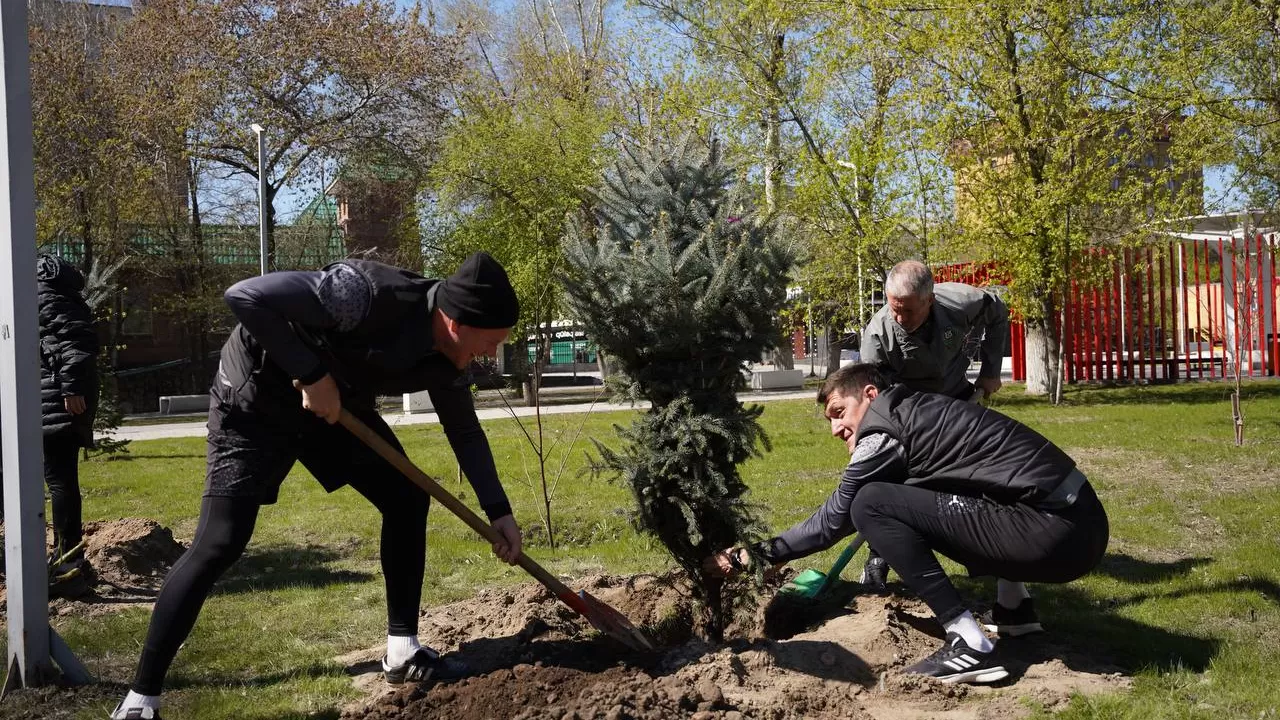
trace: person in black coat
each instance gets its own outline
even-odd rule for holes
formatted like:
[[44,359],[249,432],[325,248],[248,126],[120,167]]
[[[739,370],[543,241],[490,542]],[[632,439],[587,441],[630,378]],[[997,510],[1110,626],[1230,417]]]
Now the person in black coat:
[[85,283],[83,275],[73,265],[54,255],[40,254],[37,260],[37,286],[41,368],[41,400],[45,479],[51,498],[55,556],[72,553],[66,560],[78,562],[84,553],[76,549],[82,539],[82,503],[78,479],[78,451],[93,445],[93,422],[98,399],[97,357],[99,345],[91,310],[82,295]]
[[[840,368],[828,378],[818,396],[834,436],[843,441],[852,456],[840,482],[824,504],[807,519],[756,546],[754,554],[737,547],[715,554],[703,567],[722,576],[742,570],[753,554],[774,566],[826,549],[856,531],[880,551],[908,588],[928,604],[947,637],[940,650],[903,670],[949,682],[993,683],[1009,676],[984,629],[1007,638],[1043,631],[1025,582],[1066,583],[1088,574],[1103,558],[1109,539],[1108,518],[1100,499],[1070,456],[1033,429],[993,410],[940,394],[917,392],[902,384],[890,385],[875,365],[859,363]],[[966,567],[970,575],[997,577],[995,606],[981,620],[973,615],[935,557],[942,554]]]
[[239,322],[224,345],[210,392],[205,488],[194,539],[165,580],[155,605],[131,689],[111,714],[112,720],[157,720],[165,677],[217,580],[243,555],[262,507],[280,501],[279,490],[295,463],[301,463],[330,493],[348,485],[377,508],[381,517],[380,555],[387,607],[387,653],[381,661],[385,679],[392,684],[456,678],[470,671],[465,665],[420,644],[417,632],[426,558],[427,494],[337,422],[344,407],[399,450],[401,445],[377,408],[376,397],[428,390],[446,437],[494,531],[505,540],[491,546],[498,558],[514,564],[522,551],[521,534],[499,477],[488,441],[476,415],[467,370],[475,356],[493,356],[519,318],[519,301],[503,267],[486,253],[474,253],[447,279],[433,279],[374,261],[348,258],[317,271],[282,271],[244,280],[229,288],[223,297]]

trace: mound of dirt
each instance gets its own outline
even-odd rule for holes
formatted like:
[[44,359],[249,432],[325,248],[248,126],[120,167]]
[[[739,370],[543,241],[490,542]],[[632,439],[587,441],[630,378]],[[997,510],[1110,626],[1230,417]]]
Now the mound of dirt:
[[86,556],[101,581],[118,586],[157,590],[168,571],[185,550],[185,546],[175,540],[170,530],[149,519],[137,518],[125,518],[118,521],[85,523]]
[[[137,604],[147,604],[153,601],[168,570],[185,551],[185,547],[174,539],[171,531],[152,520],[140,518],[126,518],[120,520],[104,522],[89,522],[84,525],[85,555],[93,571],[89,575],[92,585],[88,593],[75,599],[51,598],[48,611],[54,616],[68,614],[94,616]],[[3,568],[0,568],[0,604],[7,599],[7,591],[3,584]],[[51,530],[46,539],[48,545],[52,544]],[[3,541],[3,525],[0,523],[0,541]]]
[[149,519],[139,518],[126,518],[114,521],[86,523],[84,527],[85,541],[85,556],[91,567],[92,587],[88,593],[74,599],[52,598],[49,606],[51,615],[67,614],[92,616],[113,612],[126,607],[153,602],[168,571],[187,548],[175,540],[170,530]]
[[[420,624],[422,639],[472,666],[473,676],[459,682],[390,689],[377,672],[381,646],[341,658],[370,698],[343,711],[343,720],[404,720],[428,718],[552,720],[692,717],[698,720],[750,718],[844,718],[887,720],[911,718],[1021,718],[1035,706],[1051,708],[1067,701],[1073,693],[1099,693],[1128,687],[1129,682],[1105,659],[1091,657],[1046,635],[1002,642],[999,652],[1012,677],[994,688],[950,685],[897,672],[939,646],[941,633],[922,602],[902,595],[851,595],[835,612],[784,599],[765,605],[752,621],[734,625],[735,638],[720,646],[689,638],[689,594],[671,577],[641,575],[632,577],[593,577],[574,583],[642,625],[660,647],[651,653],[636,653],[596,633],[538,585],[480,593],[475,599],[424,610]],[[792,616],[785,636],[764,632],[778,614]]]

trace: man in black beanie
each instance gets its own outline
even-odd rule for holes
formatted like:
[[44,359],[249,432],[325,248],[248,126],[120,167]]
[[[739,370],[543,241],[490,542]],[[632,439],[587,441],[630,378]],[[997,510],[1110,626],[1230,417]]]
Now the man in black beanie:
[[428,279],[408,271],[367,260],[345,260],[312,272],[278,272],[242,281],[226,291],[225,300],[240,322],[224,345],[210,395],[205,489],[194,541],[166,578],[156,603],[132,688],[110,717],[134,720],[158,719],[163,679],[216,580],[241,556],[251,535],[261,506],[276,502],[279,487],[294,463],[300,460],[328,492],[349,484],[381,511],[381,563],[386,585],[388,616],[387,652],[382,664],[388,683],[421,682],[464,674],[465,667],[418,643],[417,624],[425,563],[425,533],[429,496],[336,422],[344,406],[399,450],[401,445],[375,408],[376,396],[428,390],[453,451],[494,528],[505,540],[491,548],[500,559],[513,564],[521,553],[521,534],[497,474],[492,454],[475,412],[465,370],[475,357],[493,355],[519,317],[518,300],[502,266],[486,253],[474,253],[447,280]]

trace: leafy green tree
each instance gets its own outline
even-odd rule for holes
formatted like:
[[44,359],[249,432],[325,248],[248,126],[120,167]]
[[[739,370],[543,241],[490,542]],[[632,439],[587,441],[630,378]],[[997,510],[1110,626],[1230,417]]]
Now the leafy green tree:
[[604,33],[606,2],[579,3],[569,12],[573,22],[561,23],[556,5],[537,0],[517,5],[510,15],[471,5],[453,10],[466,38],[466,69],[452,94],[457,113],[441,145],[440,155],[431,174],[440,226],[429,239],[437,271],[447,271],[474,250],[487,250],[505,265],[522,302],[522,315],[512,335],[518,365],[526,355],[525,338],[538,335],[538,357],[530,373],[513,367],[515,377],[527,382],[526,402],[537,405],[539,369],[549,350],[550,323],[566,318],[557,275],[564,269],[560,241],[570,216],[587,214],[589,189],[597,184],[610,155],[605,142],[615,117],[606,101],[609,60]]
[[[1275,58],[1280,49],[1280,6],[1269,0],[1251,0],[1240,2],[1179,0],[1161,6],[1161,12],[1148,14],[1142,26],[1143,45],[1154,72],[1166,81],[1161,85],[1162,99],[1185,104],[1190,112],[1214,125],[1208,139],[1221,152],[1213,158],[1227,170],[1227,199],[1246,197],[1250,207],[1280,213],[1280,74],[1276,72]],[[1222,209],[1239,210],[1238,206]]]
[[[188,107],[177,129],[189,157],[214,164],[231,177],[258,178],[258,146],[252,123],[265,127],[266,212],[269,265],[274,268],[275,199],[281,188],[321,173],[350,156],[378,156],[397,167],[423,175],[429,164],[441,126],[447,115],[442,92],[460,68],[455,40],[429,28],[420,7],[402,10],[388,0],[157,0],[144,4],[126,27],[123,46],[140,82]],[[182,82],[168,82],[166,72],[179,75]],[[160,76],[160,81],[147,81],[148,70]]]
[[84,4],[70,4],[41,0],[31,4],[29,33],[31,52],[32,101],[37,199],[37,243],[75,249],[74,255],[82,272],[88,272],[100,255],[109,263],[118,259],[135,224],[146,216],[147,187],[153,172],[139,155],[122,83],[103,56],[117,36],[112,9]]
[[733,600],[723,595],[721,581],[706,574],[701,562],[717,550],[754,537],[761,528],[737,466],[757,452],[757,442],[767,442],[758,423],[761,407],[745,407],[735,396],[745,385],[744,367],[774,344],[773,320],[783,304],[792,259],[767,218],[758,215],[713,145],[708,154],[688,140],[669,153],[630,148],[600,193],[593,218],[574,224],[565,245],[569,271],[565,284],[570,308],[603,350],[609,353],[629,382],[629,395],[650,400],[651,408],[629,428],[618,428],[624,446],[615,451],[597,443],[602,467],[628,483],[637,504],[642,528],[658,537],[691,579],[705,610],[705,633],[719,640]]
[[[693,50],[694,63],[678,83],[690,88],[671,95],[671,102],[694,108],[693,114],[720,118],[733,142],[733,153],[752,159],[749,176],[758,186],[764,210],[778,214],[803,253],[795,280],[805,291],[800,303],[784,313],[783,326],[807,319],[827,328],[832,341],[846,328],[863,323],[871,313],[870,296],[886,268],[901,257],[928,253],[938,242],[941,163],[927,151],[920,129],[927,115],[920,113],[911,83],[919,61],[903,53],[878,28],[862,5],[780,3],[773,0],[742,2],[694,2],[687,0],[641,0]],[[832,342],[835,358],[827,360],[829,370],[838,365],[838,347]],[[789,351],[776,358],[789,363]]]
[[1158,79],[1141,55],[1142,24],[1160,9],[1129,1],[1100,6],[1073,0],[1002,0],[993,4],[936,6],[918,11],[883,2],[878,20],[909,53],[926,60],[931,71],[922,89],[937,102],[935,138],[955,170],[957,220],[965,232],[955,249],[972,257],[995,260],[1010,271],[1009,300],[1027,323],[1027,392],[1057,395],[1061,380],[1059,326],[1064,294],[1072,277],[1087,277],[1093,248],[1140,242],[1167,219],[1199,214],[1202,204],[1199,170],[1203,140],[1198,119],[1184,115],[1181,105],[1148,91]]

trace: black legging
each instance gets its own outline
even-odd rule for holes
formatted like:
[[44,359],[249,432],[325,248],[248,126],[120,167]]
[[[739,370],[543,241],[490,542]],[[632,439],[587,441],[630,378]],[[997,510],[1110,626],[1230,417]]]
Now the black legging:
[[935,551],[966,566],[972,576],[992,576],[1011,581],[1064,583],[1086,574],[1100,561],[1108,543],[1108,525],[1105,511],[1091,487],[1086,482],[1072,507],[1055,512],[1041,511],[1024,504],[1004,505],[984,498],[947,494],[908,485],[878,482],[860,488],[850,510],[855,527],[944,624],[966,611],[959,595],[934,555]]
[[54,534],[55,551],[61,554],[69,551],[82,541],[82,500],[78,480],[78,456],[81,445],[79,438],[72,432],[60,432],[43,438],[44,461],[44,478],[49,490],[51,505],[51,518]]
[[[952,397],[969,402],[980,402],[981,398],[974,400],[973,397],[978,388],[971,382],[966,382],[950,395]],[[867,563],[869,563],[874,559],[882,557],[876,548],[868,543],[868,550]],[[921,389],[925,392],[929,392],[929,390]]]
[[[213,585],[243,553],[255,526],[259,505],[255,498],[206,496],[202,501],[201,513],[192,545],[168,573],[155,605],[132,689],[142,695],[160,695],[166,674],[180,646],[186,640]],[[425,536],[428,501],[426,494],[401,477],[389,482],[386,473],[352,478],[350,484],[382,513],[380,554],[387,598],[389,635],[416,635],[425,564]]]

